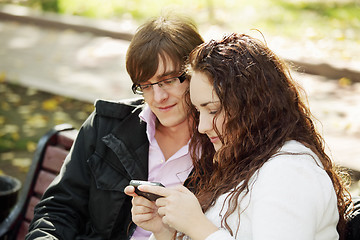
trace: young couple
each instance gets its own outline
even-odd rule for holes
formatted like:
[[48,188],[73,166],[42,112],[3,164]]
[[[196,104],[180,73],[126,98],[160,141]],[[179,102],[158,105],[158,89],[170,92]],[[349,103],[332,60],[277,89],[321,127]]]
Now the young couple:
[[199,46],[192,51],[189,57],[188,73],[191,77],[189,89],[191,102],[192,136],[189,146],[194,166],[193,171],[188,180],[192,191],[182,186],[166,188],[142,185],[139,190],[165,196],[153,202],[133,193],[133,187],[127,187],[126,192],[133,196],[132,220],[139,226],[153,232],[152,238],[159,240],[171,239],[175,236],[187,239],[261,239],[312,239],[321,240],[338,239],[344,222],[345,203],[346,199],[344,187],[329,158],[325,153],[321,138],[314,127],[309,110],[301,100],[299,89],[291,78],[288,70],[282,61],[261,42],[245,34],[231,34],[218,41],[213,40]]
[[[152,232],[151,238],[162,239],[184,238],[203,239],[338,239],[344,219],[345,203],[345,189],[329,158],[325,153],[320,135],[315,131],[309,111],[302,101],[297,88],[284,64],[263,44],[247,35],[233,34],[225,37],[221,40],[204,43],[193,24],[188,20],[174,16],[153,19],[138,29],[129,47],[126,62],[128,72],[133,82],[133,91],[144,96],[139,101],[115,102],[98,101],[94,112],[83,125],[59,176],[52,183],[35,209],[35,214],[26,239],[147,239]],[[166,188],[142,185],[139,189],[164,196],[153,202],[136,195],[132,187],[126,187],[131,179],[161,182]],[[189,55],[188,67],[183,66]]]

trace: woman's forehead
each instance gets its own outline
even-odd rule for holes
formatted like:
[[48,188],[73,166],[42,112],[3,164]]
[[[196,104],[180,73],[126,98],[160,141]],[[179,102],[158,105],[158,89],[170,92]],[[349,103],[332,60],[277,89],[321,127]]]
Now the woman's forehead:
[[212,84],[210,83],[209,78],[207,75],[201,72],[193,72],[190,83],[190,96],[191,100],[194,105],[199,105],[199,106],[205,103],[218,101],[219,99],[215,92]]

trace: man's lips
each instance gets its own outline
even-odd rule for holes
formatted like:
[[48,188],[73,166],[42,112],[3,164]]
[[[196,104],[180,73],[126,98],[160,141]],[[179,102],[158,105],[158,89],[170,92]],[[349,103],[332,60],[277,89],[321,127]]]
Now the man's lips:
[[174,105],[170,105],[162,107],[158,107],[159,110],[161,111],[165,111],[169,110],[177,104],[172,104]]

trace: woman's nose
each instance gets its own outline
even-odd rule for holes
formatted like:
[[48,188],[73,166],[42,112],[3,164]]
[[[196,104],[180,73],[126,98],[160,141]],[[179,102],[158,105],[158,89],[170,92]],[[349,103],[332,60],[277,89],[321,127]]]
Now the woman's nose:
[[205,133],[209,131],[213,128],[212,127],[213,124],[211,119],[207,117],[200,113],[199,118],[198,131],[203,134],[207,134]]

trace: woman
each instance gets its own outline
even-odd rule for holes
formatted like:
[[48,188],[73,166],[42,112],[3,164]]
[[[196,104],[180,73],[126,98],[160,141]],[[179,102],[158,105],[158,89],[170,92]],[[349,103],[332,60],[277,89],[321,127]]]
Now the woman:
[[324,151],[323,140],[317,132],[311,119],[311,113],[300,98],[299,88],[291,78],[289,71],[281,60],[261,42],[249,36],[241,34],[232,34],[220,40],[202,44],[191,53],[189,59],[189,71],[192,76],[190,84],[190,98],[193,105],[194,123],[194,134],[190,144],[192,152],[194,168],[190,183],[194,194],[184,187],[168,188],[140,186],[140,190],[164,196],[153,203],[141,197],[134,196],[132,214],[135,223],[153,232],[153,239],[170,239],[174,236],[195,239],[277,239],[304,239],[326,240],[339,239],[343,230],[345,209],[348,195],[340,177],[329,158]]

